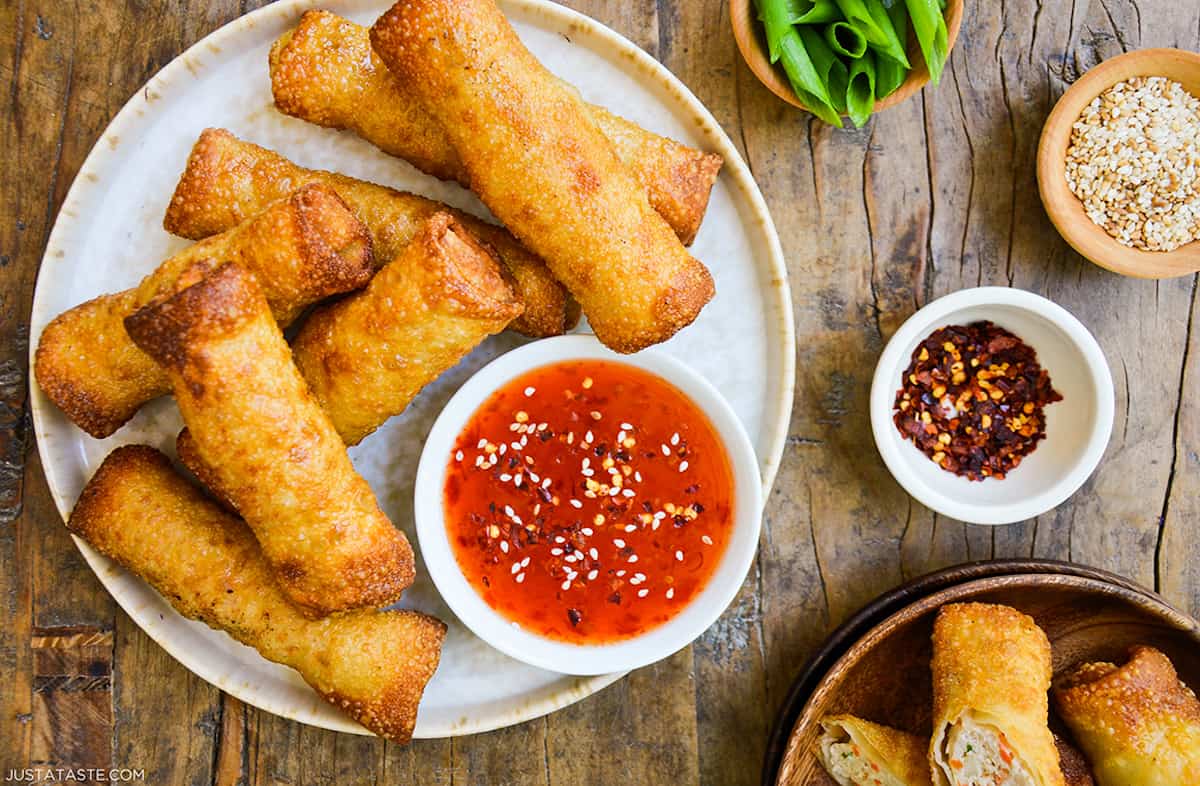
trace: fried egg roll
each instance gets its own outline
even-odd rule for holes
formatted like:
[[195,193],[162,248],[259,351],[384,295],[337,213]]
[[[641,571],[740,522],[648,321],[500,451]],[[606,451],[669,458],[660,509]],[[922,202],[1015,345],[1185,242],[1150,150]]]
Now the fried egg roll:
[[1200,783],[1200,700],[1178,677],[1172,663],[1162,652],[1147,646],[1134,647],[1124,666],[1101,662],[1081,664],[1059,681],[1054,690],[1057,709],[1091,763],[1099,786],[1177,786]]
[[823,717],[821,725],[824,731],[818,742],[821,762],[830,776],[841,786],[927,786],[931,783],[928,762],[926,756],[927,742],[915,735],[848,715]]
[[200,459],[213,471],[217,484],[253,530],[286,595],[305,612],[315,616],[358,607],[386,605],[396,600],[414,578],[413,552],[405,536],[384,516],[365,480],[354,469],[336,430],[315,401],[292,361],[291,354],[253,276],[236,264],[226,264],[195,284],[126,318],[126,328],[136,344],[167,369],[182,417],[191,434]]
[[183,616],[203,622],[256,649],[264,658],[294,668],[321,696],[377,735],[403,744],[410,740],[423,690],[437,668],[446,628],[440,620],[412,611],[359,610],[317,620],[307,619],[289,603],[249,529],[241,521],[217,507],[173,470],[165,456],[149,446],[133,445],[118,448],[109,455],[83,491],[69,519],[68,529],[148,583]]
[[203,132],[194,146],[163,220],[166,231],[192,240],[223,232],[300,183],[322,183],[336,189],[367,226],[372,237],[375,262],[381,267],[399,255],[416,234],[422,223],[438,211],[448,212],[475,235],[490,245],[511,275],[515,292],[526,310],[509,327],[532,338],[559,335],[576,326],[580,308],[542,260],[523,247],[506,230],[435,201],[335,173],[303,169],[272,151],[239,139],[224,129],[209,129]]
[[331,295],[363,287],[373,273],[370,237],[364,226],[331,188],[314,184],[261,205],[241,221],[232,223],[223,233],[199,242],[164,261],[135,288],[93,299],[58,315],[42,332],[35,355],[35,377],[46,394],[75,424],[96,438],[108,437],[133,416],[143,403],[171,391],[166,374],[127,337],[122,320],[153,299],[177,288],[182,279],[197,278],[224,261],[236,261],[257,276],[276,319],[285,326],[310,304]]
[[1006,606],[970,603],[943,606],[938,615],[933,632],[933,732],[929,753],[934,783],[940,786],[1064,786],[1056,746],[1048,724],[1048,693],[1051,677],[1051,650],[1046,636],[1030,617]]
[[[328,11],[310,9],[301,18],[299,25],[279,38],[270,52],[270,74],[276,107],[283,113],[323,126],[349,130],[389,154],[406,160],[425,173],[470,187],[470,179],[449,138],[406,87],[405,83],[395,78],[371,48],[367,29]],[[698,230],[723,159],[652,133],[596,105],[585,105],[590,117],[612,144],[616,154],[646,191],[651,205],[668,223],[685,245],[690,245]]]
[[472,187],[494,214],[529,248],[541,256],[579,302],[598,338],[612,349],[629,353],[663,341],[694,320],[715,292],[710,272],[687,252],[667,223],[650,205],[645,191],[620,160],[578,96],[559,82],[530,54],[492,0],[410,0],[393,5],[371,28],[372,46],[394,75],[404,82],[446,133],[462,161]]
[[449,214],[442,212],[429,219],[402,253],[374,277],[365,290],[316,311],[306,320],[293,342],[293,355],[299,371],[346,444],[355,445],[390,417],[403,411],[422,388],[460,360],[485,338],[500,331],[521,312],[521,306],[492,254]]

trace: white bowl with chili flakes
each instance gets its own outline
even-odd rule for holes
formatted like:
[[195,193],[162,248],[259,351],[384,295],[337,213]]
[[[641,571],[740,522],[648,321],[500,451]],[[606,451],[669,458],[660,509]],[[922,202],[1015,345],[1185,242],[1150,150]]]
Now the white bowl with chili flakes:
[[618,356],[587,334],[540,340],[499,357],[464,384],[437,418],[424,447],[416,479],[415,518],[424,563],[447,605],[478,637],[503,653],[535,666],[562,673],[588,675],[626,671],[660,660],[688,645],[718,618],[737,594],[754,559],[760,530],[762,495],[757,459],[739,418],[711,384],[679,362],[654,350]]
[[[1109,367],[1096,340],[1077,318],[1050,300],[1024,290],[1000,287],[981,287],[959,291],[928,304],[908,319],[888,342],[875,370],[870,397],[871,424],[876,446],[887,467],[904,489],[919,502],[938,513],[969,523],[997,525],[1023,521],[1049,511],[1070,497],[1088,478],[1101,460],[1111,433],[1115,407],[1113,383]],[[1002,478],[967,479],[938,465],[899,430],[894,420],[898,391],[905,387],[905,374],[919,346],[936,331],[947,326],[960,326],[987,321],[1012,334],[1035,351],[1037,362],[1048,374],[1050,383],[1062,399],[1043,407],[1045,436]]]

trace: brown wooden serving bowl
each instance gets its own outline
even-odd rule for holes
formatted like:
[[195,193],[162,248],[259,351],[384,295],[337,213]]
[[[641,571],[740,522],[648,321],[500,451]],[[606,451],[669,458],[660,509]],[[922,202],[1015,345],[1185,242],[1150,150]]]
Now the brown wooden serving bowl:
[[1169,252],[1144,251],[1123,245],[1111,237],[1088,217],[1081,203],[1067,184],[1065,159],[1074,123],[1092,100],[1116,83],[1137,76],[1163,76],[1178,82],[1190,93],[1200,97],[1200,54],[1177,49],[1163,48],[1132,51],[1107,60],[1089,70],[1063,94],[1046,120],[1039,143],[1037,159],[1037,173],[1040,195],[1049,218],[1062,236],[1077,252],[1095,264],[1122,275],[1144,278],[1165,278],[1189,274],[1200,270],[1200,241],[1196,241]]
[[[795,95],[781,65],[770,61],[763,28],[757,17],[753,0],[730,0],[729,6],[731,22],[735,40],[743,58],[758,80],[776,95],[788,103],[807,111],[808,107]],[[902,84],[892,93],[876,103],[873,111],[877,113],[902,102],[920,90],[929,80],[929,73],[917,41],[910,26],[907,53],[913,67]],[[948,58],[956,42],[962,21],[965,0],[948,0],[944,14],[947,27]]]
[[1152,594],[1090,577],[1054,574],[1022,574],[985,578],[947,588],[912,603],[873,627],[834,664],[813,691],[791,733],[776,782],[781,786],[836,786],[820,764],[817,748],[822,716],[847,713],[923,735],[931,733],[931,635],[937,610],[946,604],[967,601],[1006,604],[1032,616],[1051,642],[1055,675],[1084,661],[1102,660],[1123,662],[1129,647],[1140,643],[1156,647],[1170,657],[1183,681],[1200,691],[1200,624]]

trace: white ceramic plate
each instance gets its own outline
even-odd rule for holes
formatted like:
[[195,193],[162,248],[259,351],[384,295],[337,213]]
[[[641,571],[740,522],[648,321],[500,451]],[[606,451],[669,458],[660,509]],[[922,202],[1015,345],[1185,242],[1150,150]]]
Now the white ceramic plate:
[[[459,186],[436,181],[354,137],[282,116],[273,109],[266,62],[270,44],[316,2],[284,0],[233,21],[190,48],[151,79],[117,115],[89,155],[65,199],[42,262],[31,318],[32,349],[46,323],[61,311],[97,295],[130,287],[185,242],[162,231],[161,218],[190,148],[203,128],[218,125],[310,167],[329,169],[418,192],[486,216],[486,210]],[[701,372],[728,400],[752,437],[766,489],[774,478],[786,437],[794,377],[793,325],[785,269],[779,242],[761,195],[732,144],[698,100],[663,67],[629,41],[584,16],[544,0],[500,0],[525,44],[553,71],[577,85],[587,100],[604,105],[652,130],[721,154],[726,162],[692,252],[713,271],[718,293],[695,324],[660,348]],[[488,647],[454,619],[427,576],[420,576],[401,604],[433,613],[450,623],[440,668],[426,690],[414,735],[429,738],[473,733],[518,723],[562,707],[601,689],[621,676],[569,677],[527,666]],[[193,672],[243,701],[279,715],[326,728],[363,733],[361,728],[320,700],[291,670],[271,663],[222,634],[180,617],[152,590],[79,542],[83,555],[118,603],[154,640]],[[416,543],[412,522],[412,487],[422,442],[442,405],[472,371],[522,340],[508,334],[489,341],[422,394],[410,409],[350,451],[356,466],[370,482],[387,514]],[[66,516],[87,479],[107,453],[121,443],[144,442],[171,452],[181,420],[171,400],[154,401],[111,439],[95,441],[70,424],[33,385],[32,408],[41,459],[59,512]],[[319,5],[368,25],[387,8],[387,0],[330,0]]]

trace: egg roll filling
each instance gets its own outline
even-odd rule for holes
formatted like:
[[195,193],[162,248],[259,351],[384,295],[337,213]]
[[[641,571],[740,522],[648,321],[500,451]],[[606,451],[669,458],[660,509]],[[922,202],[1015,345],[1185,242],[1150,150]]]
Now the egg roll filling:
[[873,752],[864,748],[852,740],[847,732],[842,728],[826,729],[819,740],[822,761],[829,773],[840,786],[909,786],[880,764]]
[[966,717],[960,719],[950,726],[944,739],[940,764],[953,786],[1038,786],[1029,769],[1009,744],[1003,733],[991,725]]

